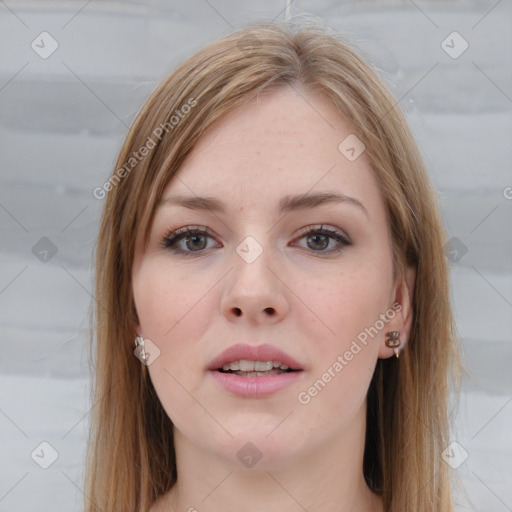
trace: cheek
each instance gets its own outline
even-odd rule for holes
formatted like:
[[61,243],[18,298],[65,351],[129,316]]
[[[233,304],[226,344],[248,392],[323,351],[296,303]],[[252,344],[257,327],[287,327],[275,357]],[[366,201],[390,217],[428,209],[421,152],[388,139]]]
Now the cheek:
[[[312,356],[315,362],[311,381],[306,384],[313,387],[303,390],[311,400],[317,404],[311,408],[334,408],[354,412],[364,399],[373,373],[378,356],[379,345],[386,331],[387,322],[382,321],[382,315],[390,321],[391,317],[386,317],[391,282],[390,273],[391,263],[382,258],[382,262],[359,262],[346,266],[343,273],[333,274],[319,285],[309,291],[311,309],[317,313],[322,322],[316,322],[308,334],[309,338],[317,340]],[[302,292],[306,297],[307,289],[305,284]]]
[[296,295],[305,298],[304,302],[315,315],[316,320],[314,324],[317,331],[320,327],[324,334],[320,338],[334,349],[341,349],[366,329],[374,325],[380,315],[385,313],[388,306],[389,296],[391,286],[390,269],[386,263],[364,264],[355,261],[351,265],[347,264],[342,272],[333,272],[312,288],[311,283],[304,282]]
[[190,377],[197,369],[199,355],[196,341],[201,339],[211,316],[206,309],[208,301],[201,301],[209,287],[203,283],[194,283],[193,279],[181,274],[177,268],[172,269],[162,260],[146,258],[138,268],[133,277],[133,291],[142,335],[153,342],[160,351],[158,358],[148,366],[149,375],[164,410],[178,428],[185,428],[193,419],[198,403],[191,397],[196,394],[195,383]]
[[[203,300],[210,287],[204,280],[199,282],[191,278],[190,274],[181,272],[175,268],[169,268],[168,264],[160,259],[149,259],[143,261],[134,277],[133,286],[135,303],[140,322],[142,334],[149,338],[153,337],[155,342],[159,341],[165,345],[169,345],[169,341],[174,340],[185,330],[189,329],[201,331],[202,324],[207,322],[208,315],[205,310],[208,303]],[[193,333],[188,333],[187,339],[194,338]]]
[[386,306],[384,288],[379,289],[379,281],[365,273],[365,279],[361,279],[358,271],[325,283],[321,290],[316,290],[311,298],[319,297],[315,304],[322,319],[321,328],[323,335],[319,336],[319,328],[313,329],[308,333],[308,338],[317,340],[311,354],[314,362],[310,378],[305,384],[297,398],[300,407],[322,424],[329,425],[333,433],[338,429],[346,427],[358,412],[364,402],[377,360],[380,340],[383,335],[381,330],[376,333],[369,330],[379,319],[379,315],[385,312]]
[[145,258],[133,276],[133,289],[136,307],[140,323],[141,334],[152,341],[159,349],[159,356],[149,367],[151,378],[161,401],[170,416],[174,410],[192,406],[193,402],[182,386],[193,393],[197,383],[190,377],[197,372],[198,365],[202,367],[205,363],[200,344],[204,340],[213,315],[216,310],[207,298],[208,291],[214,286],[214,282],[210,283],[204,279],[192,279],[189,272],[182,272],[175,266],[171,267],[165,260],[154,258]]

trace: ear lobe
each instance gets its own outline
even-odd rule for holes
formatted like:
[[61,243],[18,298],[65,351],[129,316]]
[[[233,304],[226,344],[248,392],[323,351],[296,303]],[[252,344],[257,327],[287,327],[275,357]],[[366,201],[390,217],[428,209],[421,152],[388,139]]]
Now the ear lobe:
[[387,325],[379,350],[379,358],[388,358],[394,355],[394,349],[385,345],[385,332],[396,331],[400,332],[400,345],[399,350],[403,349],[409,338],[413,319],[413,300],[416,275],[416,268],[412,265],[405,268],[405,274],[404,278],[397,287],[395,293],[395,299],[392,303],[401,305],[400,309],[396,308],[397,312],[395,316]]

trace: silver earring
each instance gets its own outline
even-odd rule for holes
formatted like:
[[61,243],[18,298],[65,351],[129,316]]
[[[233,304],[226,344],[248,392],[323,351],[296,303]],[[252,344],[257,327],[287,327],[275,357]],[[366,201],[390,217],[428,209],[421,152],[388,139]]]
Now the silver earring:
[[135,337],[135,344],[136,348],[135,350],[137,357],[139,357],[144,364],[146,361],[146,354],[145,349],[144,338],[140,336]]
[[385,342],[386,346],[387,346],[394,349],[394,351],[396,358],[399,358],[399,354],[400,352],[398,347],[399,347],[401,343],[399,338],[400,336],[400,332],[398,331],[391,331],[386,333],[386,338]]

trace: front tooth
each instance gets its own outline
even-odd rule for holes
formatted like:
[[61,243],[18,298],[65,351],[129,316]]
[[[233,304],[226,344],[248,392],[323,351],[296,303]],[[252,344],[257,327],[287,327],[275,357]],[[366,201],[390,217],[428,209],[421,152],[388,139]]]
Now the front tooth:
[[255,371],[267,371],[272,369],[273,365],[272,361],[263,362],[261,361],[256,361],[254,367]]
[[255,362],[254,361],[244,360],[240,360],[239,363],[239,367],[240,371],[242,371],[249,372],[254,371],[255,366]]

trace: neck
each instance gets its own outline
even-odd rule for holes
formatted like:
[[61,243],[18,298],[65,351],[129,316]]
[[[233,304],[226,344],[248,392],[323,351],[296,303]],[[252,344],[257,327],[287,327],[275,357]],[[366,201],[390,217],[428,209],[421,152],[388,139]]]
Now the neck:
[[365,415],[362,410],[358,421],[354,422],[349,430],[335,436],[324,439],[323,443],[312,448],[308,451],[300,451],[285,460],[270,463],[263,458],[250,468],[245,468],[237,461],[227,460],[218,454],[207,454],[195,446],[176,429],[175,441],[178,470],[178,481],[157,511],[168,512],[183,511],[196,512],[239,512],[242,504],[244,512],[254,512],[264,510],[271,512],[302,512],[306,511],[323,512],[382,512],[381,499],[368,488],[363,476],[362,466],[364,449]]

